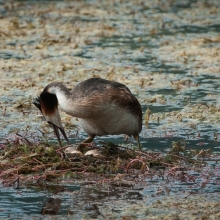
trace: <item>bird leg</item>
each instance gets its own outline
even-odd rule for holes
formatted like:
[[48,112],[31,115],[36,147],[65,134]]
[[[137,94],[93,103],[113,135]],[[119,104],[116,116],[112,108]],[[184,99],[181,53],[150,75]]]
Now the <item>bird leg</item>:
[[89,135],[89,137],[81,143],[79,145],[77,148],[77,150],[80,150],[78,151],[83,150],[83,148],[84,148],[86,143],[91,143],[95,137],[97,135]]
[[137,135],[133,135],[133,136],[137,142],[138,144],[139,150],[143,149],[142,148],[142,147],[140,144],[139,137],[138,133]]

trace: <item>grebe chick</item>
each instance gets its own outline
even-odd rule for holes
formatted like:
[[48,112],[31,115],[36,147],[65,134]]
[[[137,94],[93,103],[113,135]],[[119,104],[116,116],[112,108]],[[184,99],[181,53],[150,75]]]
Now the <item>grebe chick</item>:
[[89,136],[83,143],[90,143],[96,135],[100,136],[105,135],[114,135],[125,134],[130,136],[132,135],[136,140],[140,150],[139,134],[142,129],[142,110],[139,102],[126,86],[118,82],[115,82],[99,78],[90,78],[78,84],[70,92],[61,82],[53,82],[47,85],[39,97],[34,100],[33,104],[39,108],[46,120],[53,128],[58,140],[61,146],[59,131],[59,129],[68,143],[68,139],[62,125],[60,115],[58,109],[58,103],[63,111],[72,116],[79,118],[79,121],[84,130]]

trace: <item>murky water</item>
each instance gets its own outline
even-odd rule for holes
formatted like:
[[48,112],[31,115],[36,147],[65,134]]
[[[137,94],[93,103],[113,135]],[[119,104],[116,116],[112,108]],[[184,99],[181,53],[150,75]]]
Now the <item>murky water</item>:
[[[60,80],[70,87],[89,77],[96,76],[119,81],[126,84],[139,99],[145,112],[148,107],[152,113],[148,126],[144,126],[141,135],[141,143],[145,149],[165,152],[170,149],[173,141],[185,140],[187,149],[211,149],[215,152],[219,152],[220,147],[218,138],[213,137],[219,130],[218,114],[220,101],[218,94],[220,89],[218,53],[220,48],[219,31],[219,15],[218,1],[186,1],[182,2],[158,1],[114,1],[110,2],[96,1],[85,1],[83,5],[79,2],[63,1],[48,1],[37,3],[33,1],[17,1],[5,4],[2,0],[0,10],[2,14],[2,23],[11,27],[2,28],[3,43],[0,54],[3,78],[3,87],[0,92],[0,107],[2,127],[0,131],[0,140],[3,144],[7,138],[12,138],[16,132],[27,133],[27,137],[33,140],[33,136],[42,136],[37,128],[43,129],[46,125],[41,118],[36,116],[39,112],[34,107],[29,105],[32,97],[36,97],[45,85],[54,80]],[[93,191],[94,186],[81,188],[79,186],[73,187],[66,185],[66,191],[54,196],[62,199],[60,214],[74,213],[78,218],[82,216],[81,210],[88,213],[91,218],[95,218],[100,215],[99,210],[104,206],[115,200],[132,203],[139,199],[150,203],[154,201],[159,187],[163,186],[164,180],[160,178],[150,180],[146,178],[143,182],[143,186],[130,187],[126,188],[120,187],[104,192],[100,190]],[[39,192],[34,189],[16,189],[0,187],[0,217],[16,218],[17,213],[28,215],[38,215],[46,199],[51,196],[46,192]],[[219,192],[219,184],[215,175],[208,183],[206,187],[202,190],[199,182],[193,183],[170,182],[171,195],[187,194],[191,191],[208,193]],[[69,118],[62,113],[64,124],[68,122],[75,124],[65,128],[72,143],[77,142],[87,136],[81,129],[78,135],[78,122]],[[124,136],[96,138],[96,142],[103,141],[111,141],[117,143],[124,143]],[[213,165],[210,160],[210,169],[218,169],[218,164]],[[52,131],[47,128],[48,137],[54,138]],[[89,204],[93,198],[95,203]],[[122,206],[117,208],[123,210]]]

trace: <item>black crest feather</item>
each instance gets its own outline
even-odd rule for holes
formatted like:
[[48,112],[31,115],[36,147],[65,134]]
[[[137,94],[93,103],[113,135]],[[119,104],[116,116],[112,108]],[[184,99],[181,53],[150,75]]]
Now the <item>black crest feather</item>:
[[34,99],[32,103],[42,112],[41,107],[41,103],[39,95],[38,97]]

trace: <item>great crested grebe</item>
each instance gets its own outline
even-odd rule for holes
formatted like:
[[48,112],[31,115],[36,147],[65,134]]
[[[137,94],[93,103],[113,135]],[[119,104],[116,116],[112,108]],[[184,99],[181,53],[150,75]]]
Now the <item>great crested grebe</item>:
[[58,140],[61,146],[59,131],[59,129],[68,143],[68,139],[62,125],[60,115],[58,109],[58,103],[63,111],[72,116],[79,118],[79,121],[84,130],[89,136],[83,143],[90,143],[96,135],[102,136],[103,135],[114,135],[125,134],[130,136],[132,135],[136,140],[140,149],[139,134],[142,129],[142,110],[139,102],[126,86],[120,83],[99,78],[90,78],[78,84],[70,92],[61,82],[53,82],[47,85],[39,97],[34,100],[33,104],[39,108],[46,120],[53,128]]

